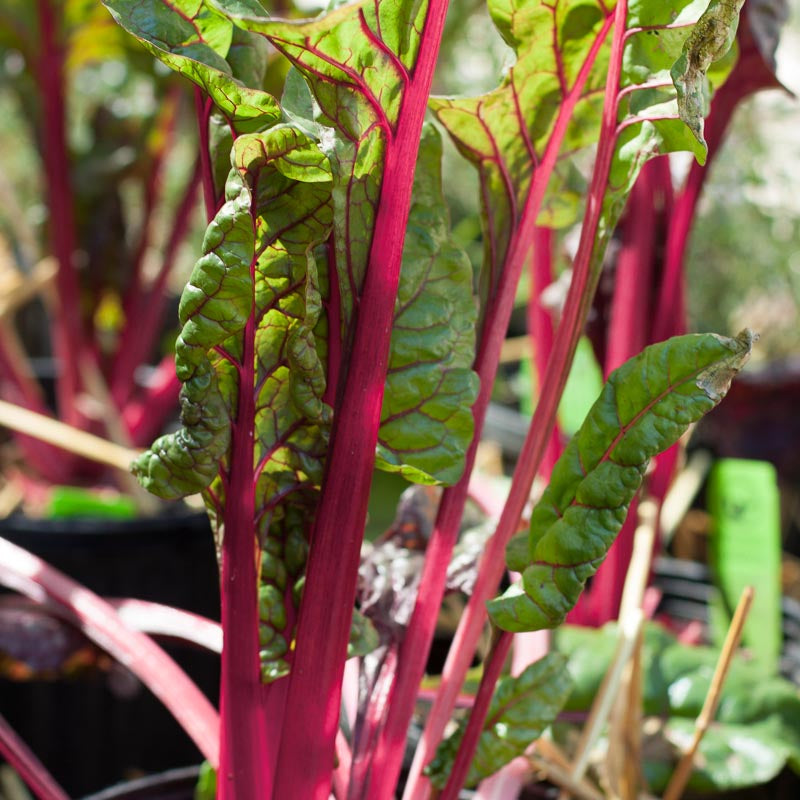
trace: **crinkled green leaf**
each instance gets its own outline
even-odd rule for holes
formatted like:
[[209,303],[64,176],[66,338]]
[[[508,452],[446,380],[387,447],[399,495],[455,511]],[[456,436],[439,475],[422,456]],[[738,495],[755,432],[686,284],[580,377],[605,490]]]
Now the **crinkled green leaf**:
[[735,39],[740,12],[745,0],[711,0],[707,9],[695,25],[671,71],[671,75],[677,91],[679,115],[705,149],[704,131],[704,117],[708,114],[710,102],[710,87],[707,75],[709,67],[728,53]]
[[267,20],[257,15],[229,13],[236,24],[267,37],[307,79],[318,105],[317,122],[330,131],[320,144],[330,158],[334,174],[335,244],[336,268],[341,285],[342,327],[346,338],[366,271],[382,177],[385,148],[394,133],[406,87],[417,57],[420,33],[428,8],[428,0],[404,0],[376,3],[365,0],[357,0],[310,21]]
[[550,483],[532,514],[527,553],[518,540],[506,555],[509,568],[522,573],[522,580],[488,604],[490,615],[497,626],[513,632],[557,627],[576,602],[587,578],[597,570],[625,519],[629,505],[641,483],[649,459],[674,444],[690,424],[712,409],[724,396],[733,377],[749,356],[754,334],[745,330],[736,340],[711,334],[684,335],[650,347],[613,372],[577,434],[573,437],[552,472]]
[[[263,76],[263,46],[242,34],[234,34],[234,26],[217,8],[205,0],[103,0],[106,6],[119,24],[140,41],[147,50],[169,67],[200,86],[212,99],[220,111],[241,131],[259,129],[275,123],[280,119],[280,108],[274,97],[261,90],[258,75]],[[227,3],[237,9],[245,8],[252,12],[261,7],[251,2],[243,3],[239,0]]]
[[227,404],[210,357],[210,352],[244,329],[251,311],[253,290],[250,267],[255,247],[255,238],[250,213],[252,196],[248,185],[237,169],[232,169],[226,187],[226,201],[208,227],[203,244],[203,255],[195,266],[182,296],[179,311],[182,328],[176,344],[176,372],[183,385],[180,398],[182,427],[177,433],[159,438],[131,467],[145,488],[161,497],[173,499],[197,492],[207,487],[218,473],[220,459],[227,453],[230,443],[230,408]]
[[[474,759],[471,763],[465,786],[473,786],[522,754],[532,742],[536,740],[555,719],[571,691],[571,684],[564,655],[549,652],[545,657],[530,665],[516,678],[506,676],[499,681],[489,707]],[[440,744],[435,757],[425,770],[435,788],[443,788],[451,771],[466,725],[465,720],[457,730]]]
[[411,208],[405,243],[379,435],[377,467],[399,472],[414,482],[454,484],[463,472],[464,456],[474,434],[471,407],[477,396],[480,381],[471,368],[474,357],[476,306],[472,292],[472,267],[466,254],[450,241],[449,216],[441,187],[441,138],[433,126],[425,126],[420,146]]
[[[294,127],[276,126],[263,133],[242,135],[235,140],[227,192],[228,200],[209,227],[205,242],[206,255],[199,261],[181,300],[182,330],[176,351],[176,368],[184,384],[182,392],[183,428],[172,436],[162,437],[134,467],[146,487],[162,496],[175,497],[209,487],[205,496],[214,520],[222,519],[232,426],[243,424],[254,430],[253,480],[255,485],[254,527],[262,546],[259,598],[262,673],[271,680],[289,670],[283,659],[290,643],[285,602],[305,562],[307,526],[317,499],[327,445],[330,410],[322,401],[326,383],[315,332],[322,308],[313,248],[328,236],[332,223],[330,166],[314,142]],[[237,418],[241,387],[253,392],[253,419]],[[244,352],[254,352],[253,363],[243,363]]]
[[[272,136],[238,137],[234,148],[257,183],[256,234],[260,249],[255,266],[255,429],[256,529],[263,545],[260,602],[263,613],[260,631],[262,650],[262,674],[277,678],[288,669],[281,657],[287,650],[293,633],[287,630],[283,599],[291,587],[286,578],[296,580],[305,566],[307,528],[319,494],[331,415],[322,399],[327,384],[314,332],[321,313],[320,284],[312,248],[327,237],[332,223],[330,170],[327,160],[310,138],[292,128],[276,128]],[[284,134],[296,140],[297,145],[267,149],[263,143]]]
[[[341,7],[312,22],[293,23],[235,16],[236,23],[267,36],[308,80],[314,98],[298,74],[291,73],[284,96],[287,117],[320,139],[323,150],[331,157],[335,178],[334,196],[336,265],[340,280],[344,336],[366,268],[387,140],[393,136],[407,79],[417,54],[419,22],[427,12],[427,3],[400,2],[376,4],[361,2]],[[466,256],[449,241],[449,221],[441,191],[440,146],[428,132],[422,146],[431,152],[421,155],[406,242],[378,450],[378,465],[419,482],[455,483],[463,471],[463,456],[472,438],[473,422],[470,409],[477,392],[477,381],[470,368],[473,359],[475,311],[471,290],[471,270]]]

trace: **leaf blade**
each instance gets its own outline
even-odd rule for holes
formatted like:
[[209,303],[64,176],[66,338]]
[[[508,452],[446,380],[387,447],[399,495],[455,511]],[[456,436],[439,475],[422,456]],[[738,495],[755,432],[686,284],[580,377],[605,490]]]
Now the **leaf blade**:
[[[491,702],[475,756],[471,764],[465,785],[470,787],[496,772],[503,766],[524,753],[528,746],[539,737],[556,718],[572,689],[572,682],[566,669],[566,658],[560,653],[550,653],[530,665],[517,677],[506,676],[499,681]],[[445,786],[465,728],[463,723],[459,729],[441,743],[433,760],[425,771],[434,786],[441,789]]]
[[434,127],[424,127],[415,177],[414,193],[405,242],[378,443],[376,465],[385,471],[399,472],[412,482],[454,484],[463,472],[465,454],[475,429],[471,409],[479,389],[478,376],[471,369],[474,353],[477,311],[472,292],[472,267],[465,253],[450,241],[449,217],[441,185],[441,139]]
[[505,630],[520,631],[557,627],[574,605],[588,577],[597,570],[625,519],[628,506],[639,487],[649,459],[675,442],[690,424],[719,403],[731,380],[749,356],[754,334],[746,330],[735,340],[709,334],[678,337],[650,347],[612,373],[599,398],[553,470],[551,481],[533,512],[527,544],[527,559],[522,541],[516,538],[509,554],[509,568],[522,571],[522,581],[488,604],[493,622]]

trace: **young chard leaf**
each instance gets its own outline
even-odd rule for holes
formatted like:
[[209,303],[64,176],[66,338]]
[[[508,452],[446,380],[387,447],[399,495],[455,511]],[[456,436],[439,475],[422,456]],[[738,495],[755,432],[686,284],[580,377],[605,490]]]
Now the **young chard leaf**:
[[474,428],[471,407],[478,395],[478,377],[470,368],[473,362],[477,309],[472,293],[472,267],[465,252],[450,242],[449,216],[441,187],[441,139],[434,126],[424,127],[414,179],[414,190],[405,242],[379,435],[377,467],[389,471],[397,471],[416,483],[455,483],[463,472],[465,452],[471,441]]
[[522,572],[522,580],[488,604],[490,617],[499,628],[515,632],[558,627],[577,600],[587,578],[595,573],[624,522],[629,505],[640,485],[649,459],[674,444],[687,428],[720,402],[733,378],[749,356],[754,334],[746,330],[734,340],[709,333],[679,337],[651,346],[613,372],[587,418],[562,455],[552,473],[550,484],[532,513],[529,533],[512,540],[507,551],[507,563],[510,570]]
[[[341,331],[332,331],[348,343],[355,304],[360,294],[369,257],[386,145],[394,136],[404,94],[417,53],[417,39],[409,29],[427,14],[427,3],[375,4],[362,1],[342,7],[315,21],[292,23],[230,13],[236,23],[267,38],[288,57],[311,86],[316,109],[296,72],[287,83],[290,118],[319,136],[321,149],[330,157],[334,178],[334,251],[341,305]],[[477,378],[469,369],[473,360],[476,311],[471,290],[471,269],[466,255],[449,241],[449,220],[441,188],[441,145],[432,128],[422,136],[414,183],[414,196],[406,236],[378,446],[378,467],[399,472],[414,482],[453,484],[463,472],[463,457],[474,433],[471,407],[477,394]]]
[[[530,665],[516,678],[506,677],[499,680],[491,702],[475,756],[471,764],[465,785],[473,786],[522,754],[531,743],[536,740],[555,719],[572,691],[572,682],[566,668],[567,658],[559,653],[549,653],[545,657]],[[462,723],[457,730],[440,744],[435,757],[425,771],[433,785],[441,790],[445,785],[466,726]]]
[[[212,99],[219,110],[240,132],[253,131],[276,123],[280,118],[280,108],[274,97],[261,90],[259,78],[263,76],[264,53],[262,45],[249,39],[240,31],[235,33],[233,24],[206,0],[103,0],[106,6],[118,24],[138,39],[147,50],[169,67],[195,83]],[[256,2],[237,0],[237,6],[253,11],[260,7]]]
[[[615,4],[574,0],[553,4],[535,0],[489,0],[489,10],[496,27],[518,57],[497,89],[475,98],[432,98],[430,105],[464,157],[476,166],[480,175],[485,248],[481,295],[494,289],[516,230],[520,227],[537,180],[537,171],[544,171],[548,189],[531,208],[539,222],[554,228],[572,224],[578,214],[582,193],[572,189],[574,153],[596,143],[600,134],[606,76],[609,70],[610,36]],[[707,4],[701,0],[677,0],[658,4],[633,0],[628,8],[617,107],[618,128],[612,133],[619,138],[611,169],[596,261],[641,167],[652,156],[686,149],[702,162],[705,158],[705,144],[694,137],[679,118],[678,98],[669,73]],[[729,62],[714,75],[716,84],[725,77]],[[722,47],[712,57],[721,58]]]

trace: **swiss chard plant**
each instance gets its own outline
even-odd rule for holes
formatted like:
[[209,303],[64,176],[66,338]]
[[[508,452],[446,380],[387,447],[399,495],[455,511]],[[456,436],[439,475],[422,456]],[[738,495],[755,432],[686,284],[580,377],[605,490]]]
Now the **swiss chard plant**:
[[[312,20],[275,18],[256,0],[103,0],[116,21],[166,66],[195,84],[200,124],[199,174],[211,220],[180,305],[175,364],[181,382],[181,429],[157,440],[134,464],[134,472],[149,491],[168,499],[201,492],[220,550],[223,639],[218,752],[202,740],[211,766],[217,770],[217,798],[389,798],[397,795],[406,738],[466,504],[475,455],[520,276],[532,255],[542,258],[546,241],[540,226],[567,226],[582,218],[571,283],[541,376],[541,392],[500,520],[487,545],[405,788],[406,798],[430,797],[432,786],[421,768],[432,760],[485,624],[487,600],[491,600],[506,569],[522,573],[522,579],[488,605],[494,637],[468,724],[444,744],[429,772],[441,798],[454,798],[464,784],[499,771],[546,729],[570,694],[561,658],[553,653],[515,678],[500,678],[513,632],[558,627],[616,538],[650,462],[720,401],[747,358],[754,336],[684,335],[656,342],[612,373],[580,431],[572,438],[529,522],[522,519],[535,475],[545,459],[556,411],[601,272],[605,251],[630,193],[647,161],[664,164],[668,153],[688,150],[701,165],[708,155],[703,122],[710,96],[737,63],[732,49],[742,2],[558,0],[489,0],[492,23],[516,57],[497,88],[479,98],[442,98],[430,96],[448,7],[446,0],[357,0],[335,5]],[[365,655],[379,645],[381,622],[355,602],[373,469],[397,472],[410,482],[443,486],[407,616],[370,690],[362,694],[357,736],[342,729],[342,683],[348,656]],[[454,242],[442,187],[442,130],[478,172],[483,223],[483,262],[475,266]],[[269,93],[276,73],[285,75],[280,92]]]

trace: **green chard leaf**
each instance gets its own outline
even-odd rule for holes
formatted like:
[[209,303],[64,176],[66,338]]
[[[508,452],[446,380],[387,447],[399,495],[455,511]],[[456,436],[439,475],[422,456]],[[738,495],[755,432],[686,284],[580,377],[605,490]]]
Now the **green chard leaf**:
[[[266,62],[266,53],[261,42],[240,31],[235,32],[232,22],[207,0],[102,0],[119,25],[138,39],[147,50],[169,67],[198,85],[214,102],[218,110],[241,132],[257,130],[276,123],[280,118],[280,108],[276,100],[260,87]],[[236,1],[229,4],[253,12],[261,7],[257,3]]]
[[[516,678],[506,676],[499,681],[488,710],[476,753],[469,770],[465,785],[471,788],[523,753],[556,718],[572,689],[572,683],[566,668],[566,658],[560,653],[549,653],[545,657],[530,665]],[[440,744],[435,757],[425,771],[435,788],[443,788],[450,774],[466,725],[466,719],[455,732]]]
[[745,330],[736,340],[710,334],[684,335],[650,347],[613,372],[577,434],[573,437],[552,472],[551,481],[531,516],[530,532],[512,540],[507,551],[508,568],[522,573],[522,580],[488,604],[490,616],[497,626],[507,631],[527,631],[557,627],[576,602],[587,578],[595,573],[624,522],[629,505],[641,483],[649,459],[671,446],[687,428],[720,402],[736,373],[748,359],[754,336]]
[[[433,98],[430,105],[460,151],[479,170],[484,236],[484,264],[481,280],[481,296],[492,291],[499,277],[513,236],[519,229],[540,169],[546,170],[547,192],[535,207],[540,225],[565,228],[577,219],[585,189],[575,191],[577,155],[598,142],[611,52],[611,33],[616,3],[596,0],[567,0],[555,4],[538,0],[489,0],[489,12],[503,39],[514,49],[517,59],[497,89],[475,98]],[[707,7],[707,0],[672,0],[664,3],[630,0],[626,24],[628,32],[622,54],[615,149],[592,263],[599,266],[605,247],[639,171],[649,158],[673,151],[691,151],[700,162],[705,160],[705,145],[693,135],[679,115],[679,101],[669,73],[688,39],[694,35],[695,24]],[[714,83],[722,81],[732,65],[728,59],[715,71]]]
[[450,242],[449,217],[441,186],[441,138],[433,125],[424,126],[415,176],[414,193],[406,236],[379,435],[377,467],[389,471],[398,471],[413,482],[454,484],[463,473],[464,455],[472,439],[474,427],[471,409],[479,391],[478,377],[471,369],[474,354],[477,308],[472,293],[472,267],[465,252]]
[[255,240],[251,216],[251,192],[240,172],[234,168],[230,173],[226,187],[226,201],[208,227],[203,244],[203,255],[196,264],[181,298],[179,316],[182,327],[176,345],[176,374],[183,384],[180,397],[182,428],[174,434],[159,438],[133,465],[132,470],[145,488],[164,499],[176,499],[205,489],[217,475],[220,461],[230,446],[230,408],[223,393],[209,353],[244,329],[251,311],[252,301],[252,282],[250,266],[255,249]]
[[216,0],[237,25],[266,37],[308,80],[318,106],[316,122],[329,132],[320,145],[330,159],[334,178],[335,235],[334,240],[336,269],[341,286],[343,341],[347,341],[354,308],[359,296],[367,266],[383,174],[383,165],[387,142],[393,136],[411,71],[415,65],[419,44],[419,34],[428,9],[427,0],[400,0],[390,3],[361,0],[339,7],[312,21],[270,20],[258,15],[238,13]]
[[[232,428],[241,424],[254,430],[253,478],[255,486],[254,527],[262,547],[259,596],[263,674],[266,680],[281,676],[289,669],[282,658],[289,648],[285,602],[305,564],[307,530],[321,483],[331,411],[322,401],[326,383],[316,337],[321,310],[318,272],[312,249],[330,233],[332,221],[330,168],[327,159],[306,135],[290,126],[277,126],[263,133],[238,136],[233,147],[226,203],[209,226],[205,242],[205,256],[198,262],[180,303],[182,328],[176,353],[176,366],[182,386],[182,430],[158,440],[134,467],[144,486],[163,497],[176,497],[205,489],[204,496],[217,529],[223,520]],[[252,419],[238,419],[239,392],[253,392]],[[244,352],[254,353],[251,364],[244,363]]]
[[[319,140],[321,149],[329,156],[334,178],[334,258],[341,302],[341,341],[348,342],[354,309],[366,271],[379,196],[386,143],[393,136],[408,76],[417,56],[419,22],[427,12],[427,2],[372,3],[362,1],[343,6],[314,21],[290,22],[230,14],[235,23],[267,37],[293,64],[284,92],[285,117]],[[466,255],[449,241],[449,220],[441,188],[441,145],[432,128],[423,134],[404,252],[378,448],[378,466],[420,483],[455,483],[463,471],[463,457],[474,433],[471,407],[477,395],[477,379],[470,369],[474,354],[476,309],[471,290],[471,269]]]
[[[759,665],[748,659],[737,657],[732,662],[723,687],[716,719],[705,733],[689,784],[690,789],[700,792],[726,792],[768,782],[787,765],[800,771],[800,693],[794,684],[777,676],[765,678]],[[683,644],[661,626],[653,623],[645,626],[642,660],[644,713],[665,719],[664,738],[682,750],[686,748],[694,732],[695,722],[706,698],[720,653],[716,648]],[[554,634],[554,649],[568,658],[567,669],[574,682],[574,688],[564,707],[565,711],[585,712],[589,710],[613,658],[619,635],[617,623],[611,623],[600,629],[579,628],[567,625],[561,626]],[[657,759],[667,757],[667,761],[646,759],[642,766],[652,792],[661,795],[675,766],[668,747],[646,747]]]
[[[475,98],[432,98],[430,106],[461,152],[479,171],[484,235],[484,265],[482,294],[491,291],[499,277],[514,230],[520,226],[522,214],[537,169],[550,150],[564,148],[564,180],[568,179],[567,156],[597,141],[609,55],[609,34],[614,3],[580,0],[552,3],[535,0],[489,0],[488,6],[494,25],[518,57],[497,89]],[[570,224],[578,213],[576,202],[563,212],[550,205],[542,224]],[[559,197],[574,196],[575,192],[566,192]]]

